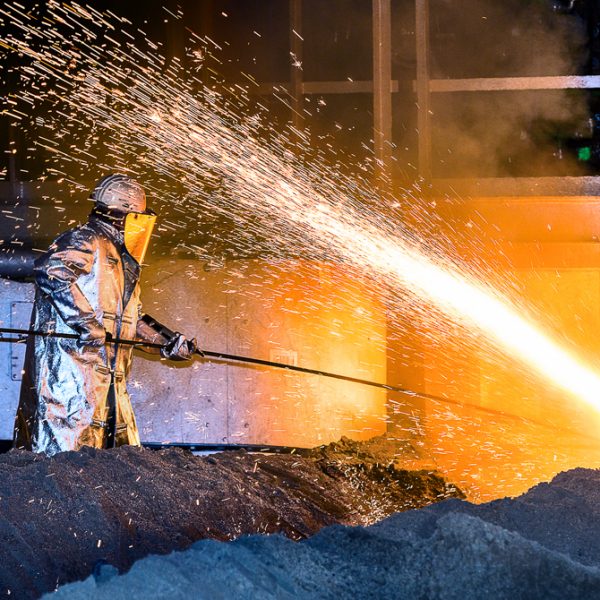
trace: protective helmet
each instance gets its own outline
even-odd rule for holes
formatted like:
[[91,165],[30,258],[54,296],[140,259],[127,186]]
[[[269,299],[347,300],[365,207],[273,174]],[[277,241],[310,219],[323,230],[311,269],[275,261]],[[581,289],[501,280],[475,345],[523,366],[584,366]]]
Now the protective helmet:
[[128,252],[139,264],[143,262],[156,220],[156,214],[146,208],[146,195],[141,185],[130,177],[122,174],[113,174],[100,179],[96,185],[90,197],[95,203],[94,211],[98,214],[102,214],[122,231],[125,248]]
[[146,210],[146,196],[144,190],[141,185],[129,176],[122,174],[111,174],[100,179],[95,186],[90,198],[95,201],[96,206],[120,213],[144,213]]

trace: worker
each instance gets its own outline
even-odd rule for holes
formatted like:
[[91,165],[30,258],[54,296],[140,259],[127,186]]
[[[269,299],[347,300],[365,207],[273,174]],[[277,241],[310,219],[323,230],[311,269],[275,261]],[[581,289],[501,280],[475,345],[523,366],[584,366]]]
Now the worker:
[[[19,405],[15,422],[14,446],[50,455],[87,446],[99,448],[141,444],[126,384],[131,362],[132,347],[113,343],[111,339],[129,339],[165,344],[158,351],[165,359],[190,360],[196,349],[196,342],[177,332],[164,338],[162,326],[141,311],[139,281],[140,269],[156,217],[146,206],[146,197],[143,187],[127,175],[113,174],[100,180],[91,194],[94,206],[87,222],[60,235],[36,262],[34,267],[36,292],[32,316],[32,329],[51,334],[29,338],[27,347]],[[76,334],[77,339],[53,338],[52,334]]]

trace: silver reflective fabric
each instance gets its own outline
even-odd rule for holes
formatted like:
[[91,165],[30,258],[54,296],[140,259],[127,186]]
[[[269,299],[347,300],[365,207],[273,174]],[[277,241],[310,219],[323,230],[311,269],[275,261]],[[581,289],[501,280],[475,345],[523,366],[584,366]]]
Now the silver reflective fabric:
[[[92,215],[87,223],[61,235],[35,264],[36,295],[32,317],[32,329],[82,335],[91,343],[48,337],[31,337],[28,341],[20,400],[15,425],[15,446],[52,455],[60,451],[75,450],[83,446],[106,447],[108,438],[109,405],[115,405],[114,445],[132,444],[139,445],[139,436],[126,385],[126,379],[130,369],[132,348],[101,344],[106,330],[114,337],[135,339],[138,320],[141,314],[138,283],[140,267],[123,248],[122,235],[117,227]],[[137,338],[146,339],[142,327]]]

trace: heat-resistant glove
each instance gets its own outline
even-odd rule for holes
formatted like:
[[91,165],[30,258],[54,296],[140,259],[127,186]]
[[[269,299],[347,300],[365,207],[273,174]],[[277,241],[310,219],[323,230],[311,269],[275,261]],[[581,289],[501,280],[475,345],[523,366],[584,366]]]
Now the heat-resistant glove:
[[176,332],[173,336],[161,350],[160,352],[162,357],[172,360],[179,361],[190,360],[197,349],[197,344],[195,338],[191,339],[187,339],[183,334]]
[[79,343],[83,346],[89,346],[99,348],[105,345],[107,338],[107,333],[104,328],[98,325],[91,326],[91,323],[90,326],[85,328],[80,334],[79,339]]

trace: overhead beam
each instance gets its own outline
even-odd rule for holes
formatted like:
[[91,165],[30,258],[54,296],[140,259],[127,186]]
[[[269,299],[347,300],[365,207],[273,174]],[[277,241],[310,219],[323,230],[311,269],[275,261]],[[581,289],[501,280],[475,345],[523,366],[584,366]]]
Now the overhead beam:
[[416,62],[417,123],[418,139],[418,174],[428,181],[432,176],[431,118],[430,97],[430,47],[429,33],[430,29],[429,0],[416,0],[415,8]]
[[391,97],[392,93],[391,50],[391,0],[372,0],[373,40],[373,109],[374,121],[373,125],[374,145],[374,152],[377,163],[378,179],[389,178],[391,169],[392,127],[392,108]]
[[516,77],[494,78],[448,79],[442,79],[430,80],[429,91],[433,93],[491,91],[517,91],[540,90],[579,89],[600,89],[600,76],[553,76],[551,77]]
[[600,242],[574,242],[552,243],[518,242],[516,243],[503,243],[496,246],[495,250],[508,270],[545,270],[576,269],[600,269]]
[[290,89],[292,100],[292,125],[298,129],[302,128],[304,119],[302,114],[303,102],[302,70],[303,50],[302,23],[302,0],[290,0],[289,4],[290,16],[290,29],[289,33],[290,45],[290,59],[291,68]]
[[[449,79],[437,79],[429,80],[429,93],[477,92],[482,91],[516,91],[574,89],[600,89],[600,76],[557,76],[555,77],[517,77],[495,78]],[[251,86],[242,86],[252,94],[267,95],[279,90],[285,90],[292,94],[294,89],[304,95],[321,94],[340,94],[373,93],[374,89],[373,81],[363,80],[346,80],[344,81],[300,81],[297,88],[287,82],[278,82],[262,83]],[[398,80],[391,80],[391,93],[398,93],[400,88]],[[413,91],[417,90],[417,82],[413,81]]]
[[434,191],[445,193],[460,197],[490,197],[491,202],[496,197],[514,196],[523,198],[523,202],[539,196],[563,196],[569,198],[581,196],[596,196],[600,188],[600,176],[590,176],[570,177],[560,176],[558,177],[527,177],[505,178],[453,179],[433,179]]
[[[300,85],[300,94],[309,95],[373,93],[374,88],[372,81],[360,80],[356,81],[350,80],[344,81],[303,81]],[[241,86],[251,94],[268,95],[278,91],[285,91],[291,94],[293,93],[293,87],[287,82],[273,82],[269,83],[262,83],[251,86]],[[399,92],[399,86],[398,81],[391,81],[391,93]]]

